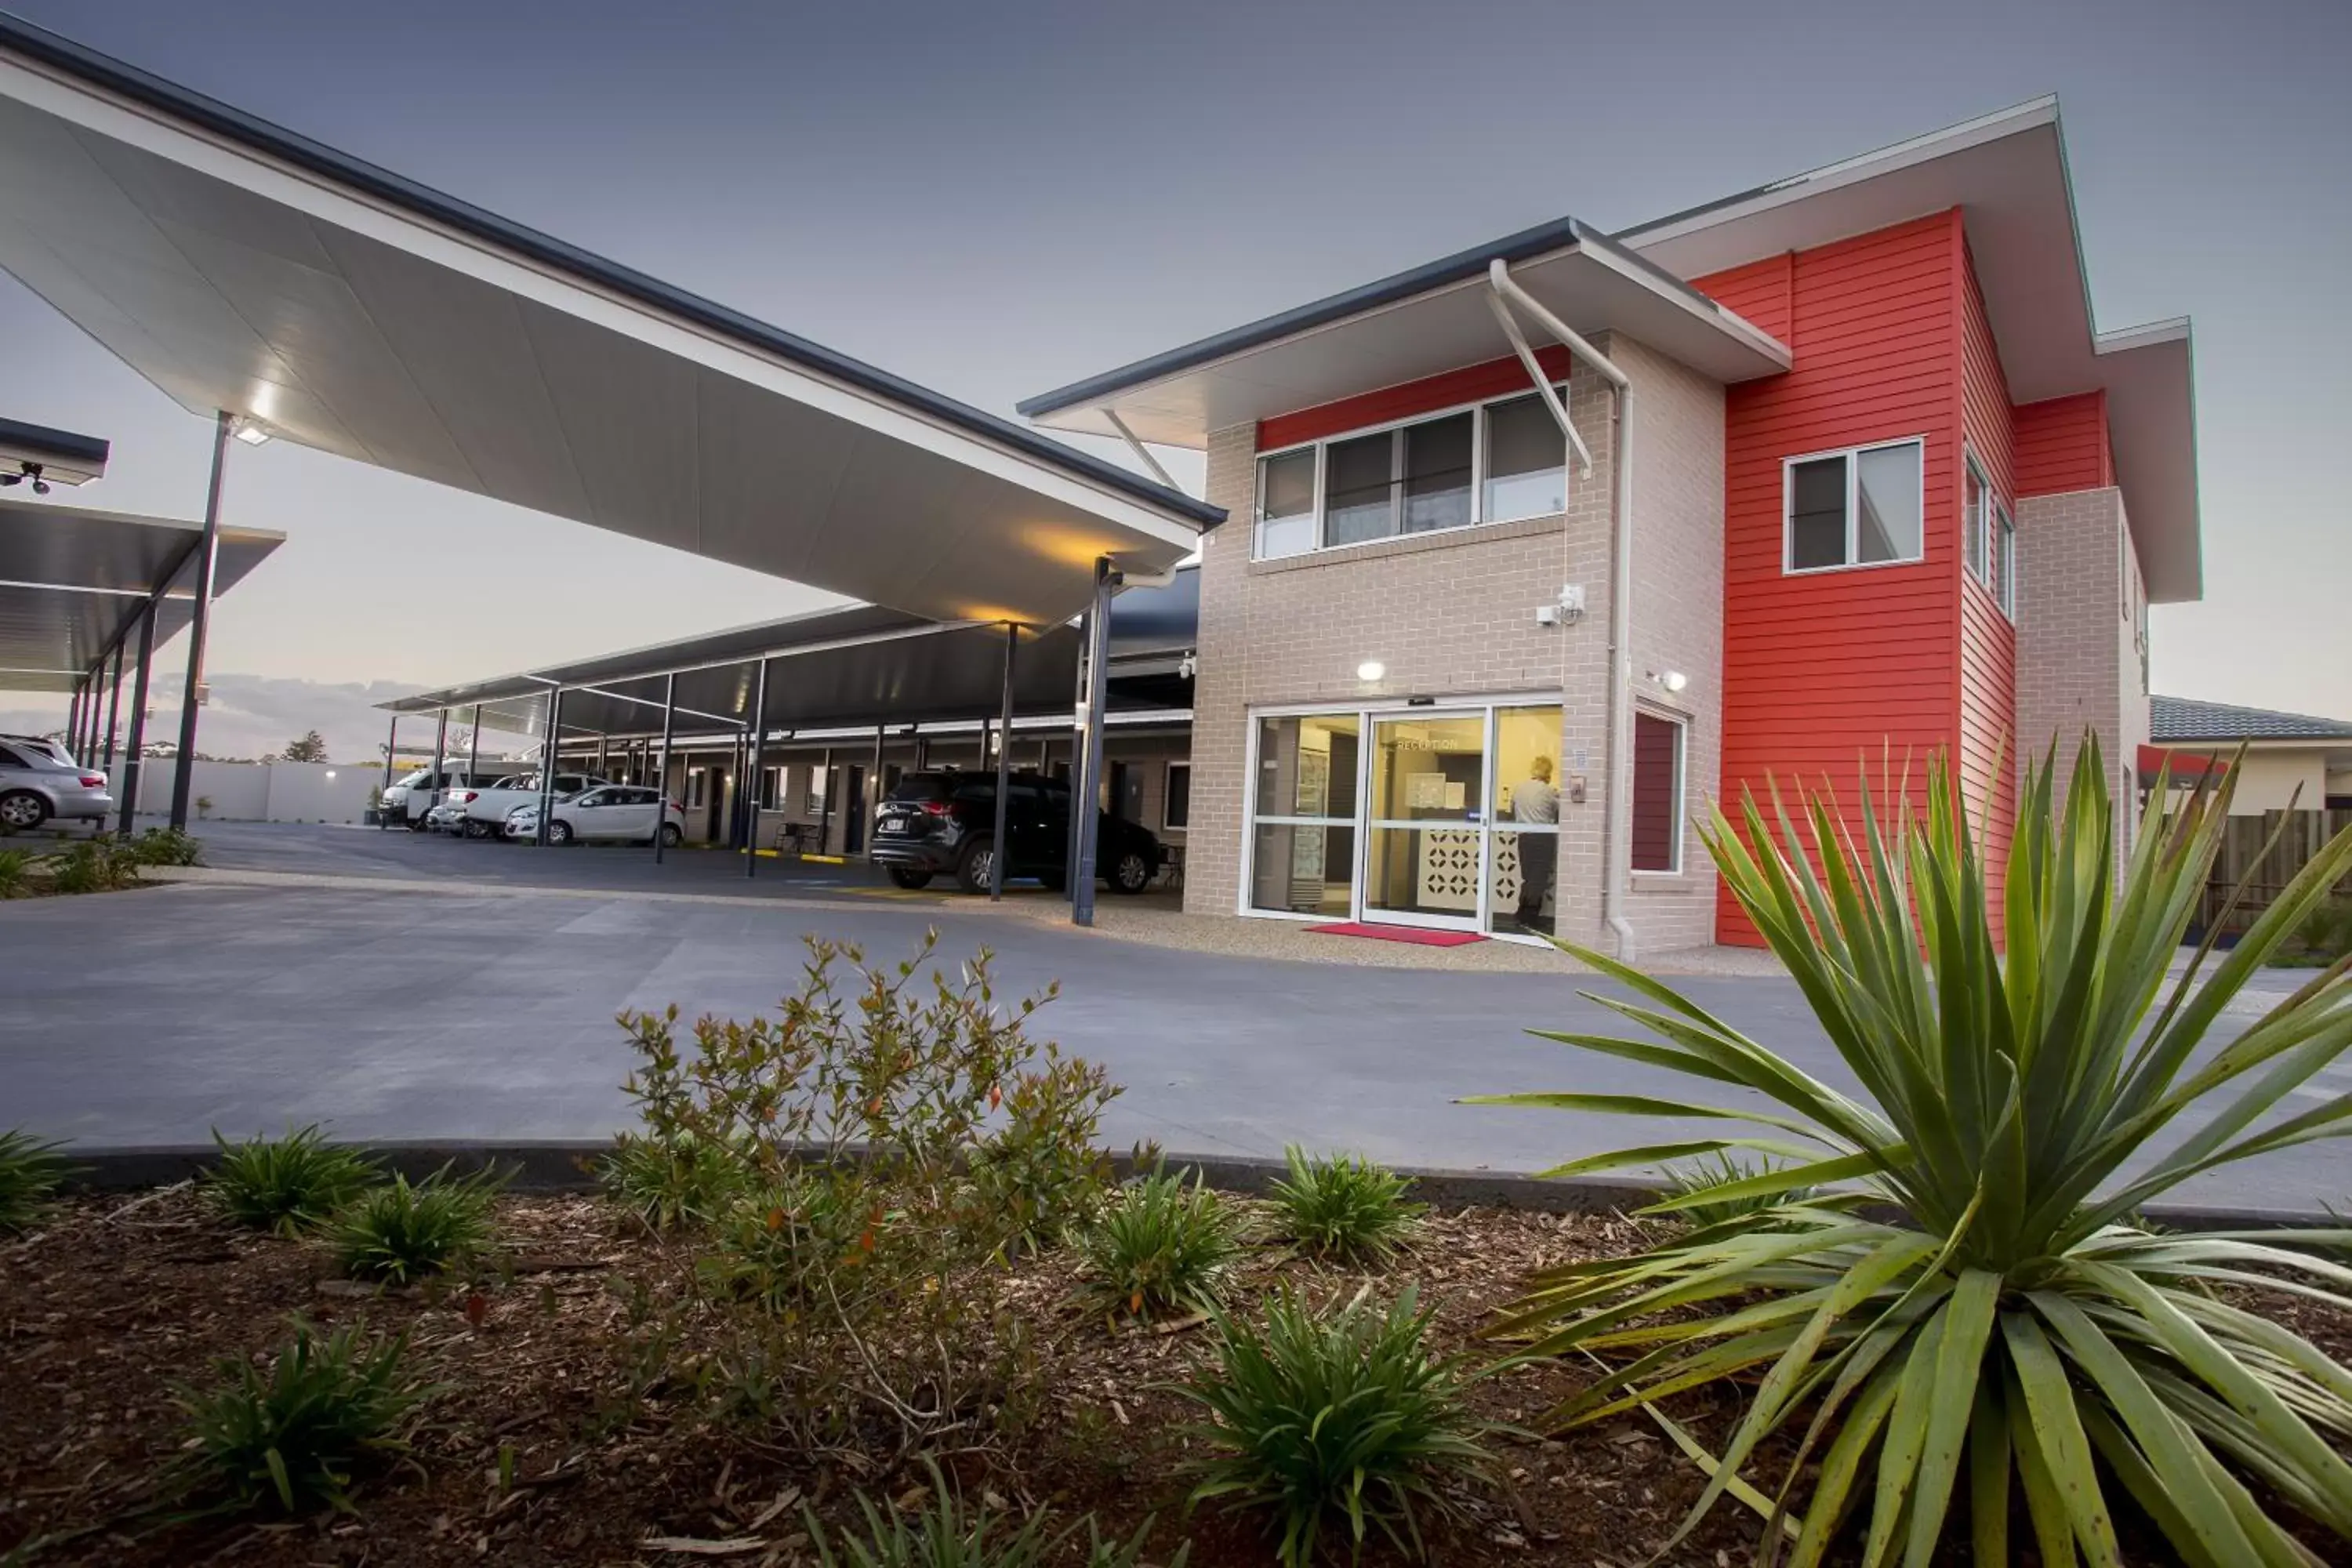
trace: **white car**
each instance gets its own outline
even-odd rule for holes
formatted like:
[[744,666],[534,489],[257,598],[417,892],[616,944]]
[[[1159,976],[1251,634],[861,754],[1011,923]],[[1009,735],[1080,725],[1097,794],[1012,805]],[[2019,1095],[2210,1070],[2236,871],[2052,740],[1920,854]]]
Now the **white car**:
[[[453,791],[446,800],[464,808],[466,816],[461,829],[468,838],[490,838],[499,835],[511,814],[520,806],[536,807],[541,798],[541,776],[535,771],[508,774],[481,786]],[[608,787],[611,782],[593,775],[565,773],[554,776],[551,792],[557,798],[569,798],[585,791]]]
[[[550,843],[562,846],[576,840],[606,840],[651,844],[657,811],[662,818],[660,830],[665,846],[674,847],[682,842],[685,813],[677,803],[662,801],[660,793],[649,786],[602,785],[555,802],[548,836]],[[506,820],[504,834],[509,839],[536,839],[539,829],[539,805],[528,804],[515,807]]]

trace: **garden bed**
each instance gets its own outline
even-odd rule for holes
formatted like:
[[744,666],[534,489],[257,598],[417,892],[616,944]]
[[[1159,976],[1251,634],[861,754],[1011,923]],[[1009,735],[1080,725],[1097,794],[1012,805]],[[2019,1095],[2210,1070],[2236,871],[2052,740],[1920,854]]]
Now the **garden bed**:
[[[234,1228],[184,1187],[136,1203],[119,1194],[72,1199],[47,1227],[0,1257],[0,1551],[43,1535],[91,1530],[32,1556],[40,1563],[196,1564],[656,1563],[807,1562],[801,1503],[831,1521],[855,1519],[854,1491],[899,1499],[928,1485],[918,1465],[877,1473],[855,1453],[814,1454],[778,1445],[756,1420],[721,1418],[681,1384],[645,1305],[685,1291],[691,1260],[612,1205],[588,1197],[509,1197],[499,1205],[499,1247],[462,1281],[383,1292],[346,1282],[320,1247]],[[1056,1253],[1019,1267],[1012,1298],[1041,1332],[1041,1407],[982,1451],[941,1456],[966,1494],[1073,1521],[1088,1512],[1123,1537],[1156,1512],[1152,1563],[1189,1537],[1193,1568],[1264,1563],[1272,1553],[1255,1523],[1202,1508],[1185,1517],[1187,1444],[1178,1429],[1199,1413],[1166,1387],[1201,1364],[1207,1337],[1198,1327],[1113,1331],[1074,1298],[1075,1262]],[[174,1387],[209,1378],[214,1359],[257,1355],[280,1342],[294,1311],[325,1325],[411,1331],[415,1373],[443,1386],[425,1408],[409,1462],[364,1475],[352,1514],[272,1525],[244,1519],[168,1525],[138,1514],[179,1439]],[[1443,1563],[1638,1563],[1669,1531],[1700,1481],[1654,1425],[1637,1415],[1551,1441],[1501,1437],[1502,1485],[1458,1492],[1462,1519],[1434,1526],[1433,1554]],[[1436,1310],[1435,1343],[1456,1350],[1534,1262],[1628,1248],[1639,1228],[1625,1218],[1467,1210],[1430,1215],[1414,1245],[1372,1281],[1383,1296],[1412,1283]],[[1352,1295],[1367,1277],[1307,1262],[1270,1244],[1255,1247],[1231,1286],[1235,1301],[1253,1302],[1286,1279],[1315,1299]],[[1548,1367],[1473,1385],[1478,1413],[1496,1422],[1527,1422],[1576,1382],[1572,1373]],[[1727,1505],[1675,1554],[1693,1564],[1748,1560],[1755,1521]],[[1729,1396],[1704,1393],[1674,1406],[1704,1435],[1717,1436]],[[652,1537],[732,1544],[719,1559],[647,1547]]]

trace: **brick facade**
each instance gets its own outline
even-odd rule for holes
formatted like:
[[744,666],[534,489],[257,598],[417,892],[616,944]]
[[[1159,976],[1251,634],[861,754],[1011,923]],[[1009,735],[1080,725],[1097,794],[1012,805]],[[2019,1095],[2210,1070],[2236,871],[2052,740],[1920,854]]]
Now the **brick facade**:
[[[2021,499],[2018,503],[2018,750],[2037,760],[2056,743],[2060,801],[2086,730],[2097,732],[2112,793],[2127,809],[2136,797],[2137,749],[2149,740],[2149,706],[2137,626],[2144,592],[2119,489],[2110,487]],[[2128,834],[2117,835],[2118,865],[2127,849]]]
[[[1208,447],[1207,498],[1234,519],[1204,549],[1201,583],[1200,666],[1194,695],[1193,800],[1184,900],[1190,911],[1229,915],[1240,908],[1248,783],[1244,775],[1250,710],[1272,705],[1328,702],[1335,710],[1424,696],[1439,700],[1560,693],[1564,773],[1585,780],[1585,800],[1560,805],[1558,932],[1577,941],[1601,940],[1601,835],[1608,777],[1606,719],[1614,398],[1601,377],[1580,366],[1570,378],[1570,412],[1594,455],[1591,473],[1571,475],[1567,514],[1374,542],[1268,562],[1251,561],[1257,430],[1249,425],[1213,433]],[[1595,343],[1635,378],[1635,678],[1637,695],[1659,711],[1695,720],[1686,740],[1687,804],[1713,786],[1719,753],[1722,395],[1718,386],[1635,342],[1605,335]],[[1633,904],[1660,934],[1635,929],[1645,948],[1704,942],[1714,883],[1696,843],[1686,841],[1683,874],[1644,879]],[[1574,625],[1542,626],[1535,615],[1569,584],[1582,585],[1587,613]],[[1672,697],[1644,675],[1672,668],[1689,676],[1689,686]],[[1381,682],[1362,683],[1355,671],[1367,659],[1386,666]]]

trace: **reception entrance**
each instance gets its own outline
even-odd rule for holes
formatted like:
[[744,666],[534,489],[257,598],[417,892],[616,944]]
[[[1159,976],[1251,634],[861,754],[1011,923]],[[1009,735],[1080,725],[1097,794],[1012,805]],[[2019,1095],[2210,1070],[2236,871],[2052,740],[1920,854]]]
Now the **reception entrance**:
[[1521,700],[1260,716],[1255,721],[1248,909],[1253,912],[1340,918],[1436,930],[1537,936],[1549,934],[1556,923],[1561,721],[1559,705]]

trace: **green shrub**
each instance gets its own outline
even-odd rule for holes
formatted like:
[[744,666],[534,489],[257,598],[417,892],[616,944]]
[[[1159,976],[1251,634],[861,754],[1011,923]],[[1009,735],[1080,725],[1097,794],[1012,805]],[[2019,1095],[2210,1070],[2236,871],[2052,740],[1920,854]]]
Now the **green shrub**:
[[124,853],[139,865],[188,867],[202,864],[203,842],[181,829],[166,826],[155,826],[148,829],[136,839],[125,842],[122,847]]
[[[856,1499],[864,1527],[862,1531],[842,1533],[837,1545],[811,1510],[803,1510],[804,1524],[820,1568],[1037,1568],[1063,1559],[1064,1548],[1078,1535],[1077,1526],[1049,1531],[1049,1515],[1041,1510],[1015,1527],[984,1506],[975,1511],[961,1500],[933,1461],[924,1459],[932,1479],[932,1495],[910,1514],[891,1507],[878,1507],[861,1492]],[[1087,1568],[1145,1568],[1142,1553],[1154,1524],[1149,1518],[1132,1537],[1123,1542],[1104,1540],[1091,1514],[1082,1521],[1087,1540]],[[1184,1542],[1164,1563],[1164,1568],[1185,1568],[1191,1548]]]
[[77,894],[110,890],[129,886],[138,881],[138,861],[121,843],[110,835],[100,834],[47,858],[52,888],[59,893]]
[[1154,1173],[1122,1189],[1080,1239],[1088,1272],[1087,1289],[1107,1312],[1145,1319],[1171,1312],[1203,1310],[1217,1301],[1223,1276],[1240,1251],[1237,1219],[1231,1209],[1199,1180],[1188,1185],[1180,1175]]
[[18,1129],[0,1133],[0,1232],[16,1233],[30,1229],[48,1216],[52,1200],[71,1165],[56,1152],[60,1144],[37,1139]]
[[1215,1368],[1200,1374],[1181,1391],[1208,1410],[1211,1420],[1191,1431],[1210,1448],[1192,1500],[1221,1500],[1230,1510],[1265,1514],[1285,1568],[1307,1568],[1328,1531],[1341,1530],[1353,1555],[1374,1530],[1413,1560],[1425,1557],[1418,1510],[1449,1511],[1441,1482],[1485,1477],[1492,1463],[1480,1439],[1490,1429],[1467,1413],[1456,1367],[1430,1358],[1423,1341],[1429,1318],[1410,1289],[1385,1309],[1370,1300],[1369,1288],[1335,1310],[1318,1313],[1286,1289],[1269,1301],[1264,1330],[1221,1312],[1215,1317]]
[[604,1193],[656,1231],[669,1231],[711,1222],[726,1211],[744,1177],[740,1154],[698,1141],[691,1133],[680,1132],[665,1141],[635,1134],[622,1134],[598,1173]]
[[505,1173],[488,1169],[464,1178],[452,1178],[446,1165],[414,1186],[397,1173],[391,1183],[367,1189],[331,1219],[326,1236],[347,1274],[401,1285],[447,1270],[471,1258],[488,1243],[492,1204],[505,1180]]
[[30,876],[32,868],[39,858],[34,851],[16,849],[0,849],[0,900],[27,895],[31,890]]
[[376,1164],[350,1149],[328,1144],[315,1123],[275,1139],[258,1136],[233,1144],[213,1131],[220,1158],[203,1174],[204,1195],[218,1212],[241,1226],[289,1237],[315,1229],[380,1177]]
[[1704,1228],[1744,1223],[1762,1224],[1783,1206],[1801,1206],[1819,1202],[1822,1195],[1810,1186],[1759,1194],[1744,1184],[1784,1168],[1787,1162],[1762,1155],[1752,1163],[1722,1150],[1664,1167],[1664,1190],[1679,1203],[1675,1214],[1694,1226]]
[[1016,1247],[1037,1252],[1060,1244],[1099,1214],[1115,1180],[1110,1160],[1097,1145],[1102,1111],[1120,1092],[1101,1068],[1083,1061],[1062,1061],[1058,1047],[1049,1042],[1043,1047],[1044,1070],[1023,1073],[1002,1098],[1003,1124],[988,1134],[972,1152],[971,1168],[982,1205],[1003,1216]]
[[2284,964],[2322,967],[2352,953],[2352,897],[2336,897],[2314,908],[2296,927],[2292,937],[2283,946],[2277,962]]
[[1557,1036],[1597,1051],[1758,1091],[1774,1109],[1690,1107],[1648,1096],[1565,1094],[1503,1098],[1559,1108],[1761,1121],[1815,1145],[1717,1135],[1571,1162],[1572,1171],[1748,1146],[1800,1162],[1707,1194],[1712,1203],[1847,1182],[1909,1222],[1790,1206],[1769,1229],[1740,1225],[1692,1231],[1629,1258],[1544,1270],[1496,1332],[1543,1354],[1581,1352],[1608,1369],[1550,1416],[1554,1426],[1601,1420],[1666,1392],[1730,1377],[1753,1393],[1671,1550],[1747,1468],[1764,1440],[1802,1422],[1784,1478],[1763,1480],[1802,1524],[1790,1561],[1815,1565],[1868,1489],[1863,1562],[1923,1563],[1935,1552],[1965,1466],[1974,1562],[2008,1563],[2012,1499],[2020,1492],[2043,1563],[2116,1560],[2112,1503],[2128,1499],[2198,1568],[2306,1560],[2271,1507],[2295,1510],[2352,1539],[2352,1468],[2331,1443],[2352,1433],[2352,1376],[2293,1330],[2225,1300],[2224,1289],[2262,1280],[2352,1310],[2352,1271],[2317,1256],[2342,1230],[2148,1234],[2130,1217],[2186,1178],[2346,1132],[2352,1096],[2294,1099],[2352,1046],[2352,985],[2340,965],[2279,1003],[2231,1041],[2207,1040],[2230,1003],[2352,865],[2352,828],[2323,847],[2226,955],[2204,946],[2175,981],[2166,972],[2198,910],[2227,824],[2231,783],[2203,780],[2179,799],[2160,781],[2116,890],[2115,826],[2096,735],[2081,745],[2062,812],[2054,811],[2055,751],[2023,785],[1998,910],[1950,767],[1931,768],[1923,819],[1899,789],[1891,814],[1864,795],[1855,826],[1824,795],[1770,818],[1749,798],[1738,826],[1718,809],[1702,833],[1725,885],[1793,975],[1867,1101],[1831,1089],[1659,982],[1586,950],[1570,950],[1638,997],[1593,996],[1657,1037]]
[[1353,1157],[1308,1157],[1295,1144],[1285,1149],[1289,1175],[1272,1184],[1268,1191],[1290,1235],[1303,1249],[1318,1257],[1352,1262],[1378,1261],[1391,1257],[1415,1228],[1427,1205],[1404,1201],[1412,1181],[1368,1161]]
[[[1034,1346],[1007,1303],[1004,1259],[1066,1197],[1054,1149],[1113,1092],[1097,1070],[1030,1037],[1027,1022],[1053,990],[1004,1008],[994,1001],[987,952],[955,966],[932,963],[934,935],[905,963],[869,967],[856,947],[813,939],[799,986],[771,1014],[740,1020],[701,1017],[683,1040],[677,1009],[621,1016],[638,1062],[625,1087],[640,1111],[642,1138],[661,1151],[724,1150],[736,1158],[743,1199],[696,1240],[706,1298],[677,1310],[759,1304],[719,1320],[731,1362],[765,1370],[758,1401],[803,1442],[872,1441],[877,1413],[895,1417],[909,1450],[948,1432],[963,1441],[976,1426],[1013,1428],[1038,1407]],[[992,1163],[1018,1171],[1035,1204],[1005,1201],[1004,1174],[975,1175]]]
[[278,1349],[265,1375],[251,1361],[228,1358],[215,1363],[221,1381],[206,1390],[182,1389],[177,1402],[186,1417],[185,1443],[165,1477],[168,1491],[184,1499],[212,1500],[207,1511],[231,1512],[260,1509],[297,1514],[322,1505],[349,1510],[351,1485],[361,1462],[404,1451],[398,1431],[408,1415],[432,1391],[401,1377],[406,1335],[378,1344],[360,1340],[349,1326],[321,1340],[310,1325],[297,1318],[291,1339]]
[[853,1207],[854,1194],[819,1173],[795,1172],[777,1183],[740,1196],[714,1228],[698,1268],[705,1284],[718,1293],[757,1302],[773,1313],[786,1312],[819,1293],[839,1274],[860,1266],[879,1248],[891,1216],[878,1205]]

